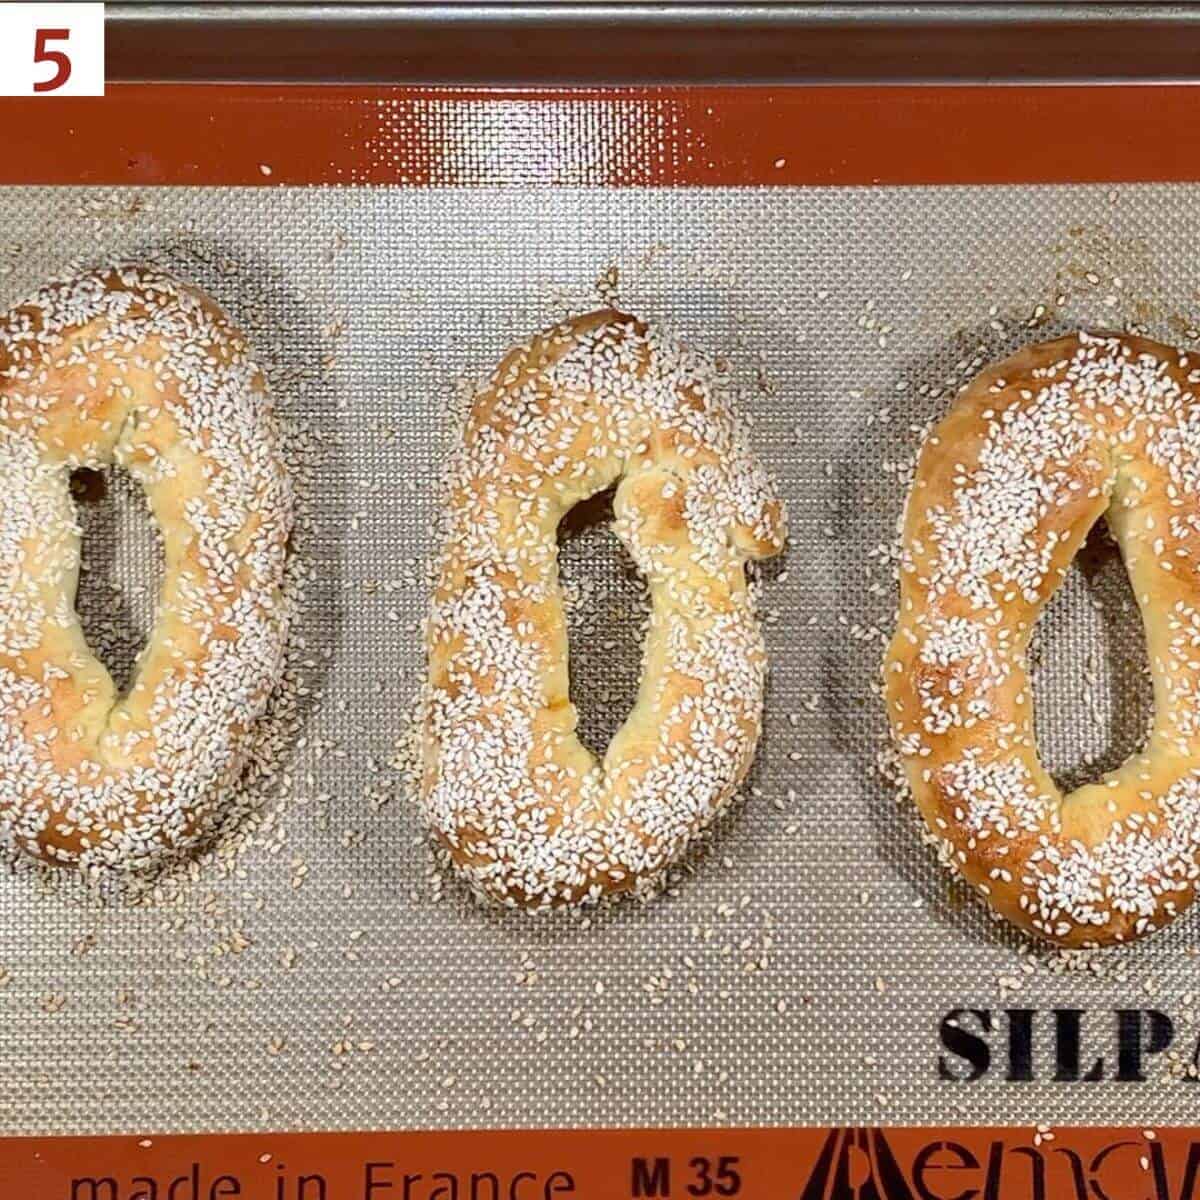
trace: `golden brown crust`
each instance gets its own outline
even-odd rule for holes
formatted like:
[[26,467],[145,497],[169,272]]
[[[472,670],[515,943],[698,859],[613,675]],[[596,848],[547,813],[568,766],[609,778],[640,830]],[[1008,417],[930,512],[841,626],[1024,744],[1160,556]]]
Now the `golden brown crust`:
[[[290,521],[290,496],[261,379],[243,337],[209,299],[150,268],[122,264],[51,284],[0,322],[0,455],[6,483],[0,514],[0,810],[10,840],[55,864],[137,867],[194,843],[242,764],[242,744],[281,671],[286,614],[279,588]],[[128,693],[119,696],[108,672],[89,650],[73,607],[79,564],[79,530],[67,487],[70,470],[119,463],[142,483],[164,540],[165,576],[157,620]]]
[[[760,729],[765,652],[746,586],[744,561],[778,552],[784,539],[783,507],[742,439],[713,366],[620,313],[605,309],[549,330],[506,356],[490,383],[476,395],[448,481],[448,526],[427,633],[429,676],[424,718],[422,798],[436,834],[478,891],[505,903],[535,908],[577,902],[650,884],[729,800],[747,770]],[[653,606],[638,702],[599,765],[575,737],[576,713],[569,700],[566,627],[557,575],[557,523],[574,504],[618,481],[615,526],[649,582]]]
[[[1161,927],[1190,904],[1200,867],[1200,403],[1200,362],[1175,349],[1134,336],[1080,334],[1032,347],[985,371],[963,392],[923,447],[904,522],[899,624],[884,667],[889,717],[916,801],[949,859],[1001,915],[1033,934],[1070,947],[1126,941]],[[1041,764],[1034,739],[1032,702],[1025,653],[1033,626],[1095,520],[1104,513],[1120,545],[1146,628],[1157,713],[1147,748],[1113,773],[1063,798]]]

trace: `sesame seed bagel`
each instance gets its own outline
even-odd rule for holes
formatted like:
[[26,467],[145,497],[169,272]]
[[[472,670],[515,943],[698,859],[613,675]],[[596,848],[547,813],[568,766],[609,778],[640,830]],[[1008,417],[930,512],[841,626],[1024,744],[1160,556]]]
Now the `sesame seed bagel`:
[[[51,284],[0,320],[0,688],[0,816],[8,841],[52,863],[137,868],[194,844],[243,764],[245,738],[281,674],[286,619],[280,588],[290,524],[290,493],[263,384],[245,339],[211,300],[154,269],[119,265]],[[156,623],[127,694],[119,694],[108,672],[88,648],[74,605],[80,562],[80,531],[68,487],[72,468],[120,465],[142,484],[163,540],[165,567]]]
[[[762,636],[747,587],[744,564],[779,552],[785,536],[783,507],[734,420],[721,376],[711,363],[628,316],[606,309],[554,327],[510,352],[474,399],[449,476],[447,530],[427,630],[429,672],[423,726],[421,795],[433,830],[478,892],[509,905],[536,908],[595,900],[606,894],[648,887],[727,803],[746,774],[760,730],[766,662]],[[556,529],[569,508],[617,482],[614,527],[649,583],[652,608],[636,704],[599,765],[576,736],[577,713],[569,698],[567,627],[558,576]]]
[[[1137,337],[1080,334],[1032,347],[985,371],[963,391],[923,446],[904,522],[899,624],[885,666],[886,698],[892,726],[917,803],[951,861],[1001,915],[1035,935],[1072,948],[1123,942],[1158,929],[1190,905],[1200,870],[1200,400],[1200,363],[1179,350]],[[1038,759],[1026,651],[1035,622],[1092,526],[1102,514],[1118,542],[1144,623],[1154,688],[1155,722],[1145,750],[1097,781],[1063,797]]]

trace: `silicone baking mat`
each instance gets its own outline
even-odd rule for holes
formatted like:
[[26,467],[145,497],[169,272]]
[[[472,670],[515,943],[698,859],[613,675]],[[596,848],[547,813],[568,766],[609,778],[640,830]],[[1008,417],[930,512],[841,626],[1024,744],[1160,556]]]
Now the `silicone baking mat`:
[[[74,261],[150,257],[210,290],[252,334],[282,412],[301,504],[289,585],[298,613],[288,667],[245,785],[255,815],[224,830],[213,852],[148,890],[89,892],[73,877],[14,863],[0,883],[0,1134],[131,1134],[105,1142],[5,1141],[0,1192],[53,1195],[121,1171],[178,1176],[187,1162],[234,1170],[255,1195],[315,1162],[331,1171],[329,1198],[363,1195],[366,1157],[519,1168],[571,1166],[588,1195],[624,1194],[632,1153],[716,1173],[740,1154],[746,1195],[768,1196],[812,1170],[806,1195],[855,1195],[865,1153],[881,1195],[894,1151],[923,1196],[927,1169],[972,1165],[989,1197],[1022,1184],[1030,1142],[1061,1173],[1079,1193],[1150,1180],[1161,1197],[1195,1185],[1165,1154],[1200,1154],[1187,1129],[1146,1128],[1190,1120],[1195,1041],[1195,915],[1142,946],[1064,958],[1001,927],[937,865],[895,784],[875,682],[893,611],[894,532],[921,429],[985,360],[1078,325],[1131,325],[1190,348],[1200,339],[1194,251],[1198,185],[1137,182],[1196,178],[1200,143],[1191,88],[699,88],[549,92],[115,85],[103,101],[9,101],[0,186],[0,306]],[[440,472],[466,392],[516,338],[604,299],[665,324],[731,364],[756,443],[791,503],[792,547],[759,581],[773,668],[765,734],[744,801],[655,902],[542,920],[480,908],[431,856],[405,772]],[[1101,532],[1090,540],[1038,635],[1035,683],[1044,756],[1066,786],[1098,773],[1135,748],[1150,716],[1145,654],[1123,569]],[[572,515],[562,535],[576,697],[593,748],[612,734],[635,689],[643,592],[597,504]],[[91,639],[121,678],[152,622],[158,550],[137,492],[118,475],[77,480],[85,559],[79,604]],[[955,1008],[992,1013],[991,1068],[973,1083],[938,1031]],[[1103,1055],[1100,1081],[1056,1082],[1053,1009],[1081,1027],[1080,1076]],[[163,1132],[441,1129],[444,1133],[173,1140]],[[631,1194],[664,1194],[657,1160],[635,1161]],[[572,1127],[534,1139],[454,1130]],[[1104,1121],[1145,1131],[1057,1130],[1050,1127]],[[882,1137],[813,1126],[890,1125]],[[597,1127],[660,1126],[649,1138]]]
[[[292,586],[300,605],[290,672],[266,730],[257,774],[263,814],[186,872],[142,897],[90,895],[73,876],[15,867],[0,884],[0,1129],[7,1133],[400,1127],[1168,1121],[1187,1112],[1197,918],[1192,914],[1144,945],[1078,959],[1049,954],[1005,929],[941,870],[890,780],[875,675],[894,607],[891,548],[919,431],[984,361],[1073,327],[1135,324],[1185,346],[1200,340],[1200,191],[1194,186],[700,189],[572,187],[5,189],[0,193],[0,299],[7,305],[74,258],[151,257],[210,290],[252,333],[284,419],[302,499]],[[763,573],[762,601],[773,668],[764,734],[745,802],[656,902],[546,920],[481,908],[433,861],[399,761],[422,662],[419,637],[441,462],[451,445],[464,380],[489,370],[512,340],[614,292],[622,305],[729,359],[757,445],[790,502],[793,540],[785,561]],[[1046,760],[1067,784],[1097,773],[1132,750],[1150,715],[1140,630],[1118,558],[1099,536],[1081,557],[1040,632],[1035,681]],[[955,1007],[1087,1010],[1086,1046],[1114,1055],[1113,1009],[1153,1007],[1172,1013],[1178,1050],[1156,1057],[1153,1085],[1052,1083],[1038,1028],[1038,1080],[1014,1087],[999,1068],[971,1085],[938,1079],[938,1022]],[[601,746],[628,706],[636,680],[641,588],[594,511],[565,536],[565,579],[572,598],[573,684],[588,741]],[[86,556],[80,603],[92,639],[122,671],[152,620],[156,551],[139,498],[117,479],[81,498]]]

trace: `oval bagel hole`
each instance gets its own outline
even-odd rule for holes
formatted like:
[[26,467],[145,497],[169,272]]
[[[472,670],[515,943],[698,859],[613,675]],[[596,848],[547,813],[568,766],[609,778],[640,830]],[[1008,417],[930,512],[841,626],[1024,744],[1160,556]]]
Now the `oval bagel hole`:
[[561,520],[558,531],[560,582],[564,597],[569,647],[570,698],[578,713],[578,734],[584,745],[600,757],[635,703],[640,682],[643,638],[650,609],[648,590],[630,555],[612,530],[614,487],[576,505]]
[[80,573],[75,605],[86,640],[93,653],[107,668],[118,690],[124,694],[132,682],[136,661],[153,628],[165,568],[161,540],[140,485],[122,468],[111,467],[104,471],[81,469],[72,473],[70,487],[82,533]]
[[1037,624],[1029,651],[1037,744],[1044,764],[1064,794],[1098,779],[1144,748],[1153,721],[1153,693],[1143,625],[1120,552],[1102,519],[1096,523]]

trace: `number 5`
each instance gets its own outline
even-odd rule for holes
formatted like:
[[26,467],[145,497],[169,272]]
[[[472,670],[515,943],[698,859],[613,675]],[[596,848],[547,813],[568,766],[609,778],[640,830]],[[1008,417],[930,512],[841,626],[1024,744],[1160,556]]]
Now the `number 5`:
[[69,80],[72,70],[71,60],[64,51],[46,48],[49,41],[67,41],[70,36],[70,30],[61,28],[37,29],[34,53],[34,64],[53,63],[55,67],[55,74],[49,79],[41,82],[35,81],[33,85],[34,92],[41,93],[53,91],[62,87]]

